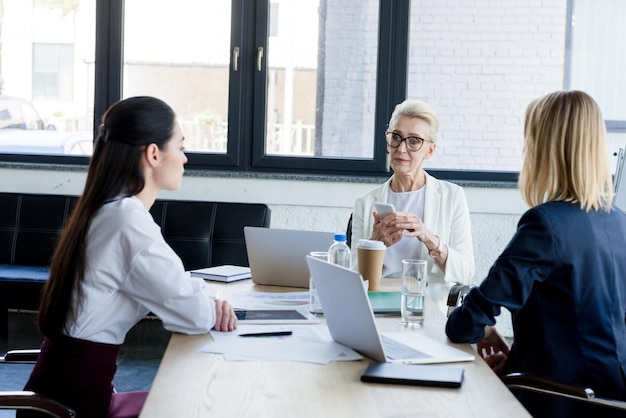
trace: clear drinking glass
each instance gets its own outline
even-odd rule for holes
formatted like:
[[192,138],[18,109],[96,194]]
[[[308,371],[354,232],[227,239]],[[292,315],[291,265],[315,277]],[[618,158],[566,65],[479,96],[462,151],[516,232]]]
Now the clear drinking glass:
[[423,326],[424,320],[425,296],[425,289],[427,285],[427,263],[425,260],[413,259],[404,259],[402,262],[402,303],[401,308],[402,324],[406,326],[415,327],[419,327]]
[[[315,315],[320,315],[323,313],[321,304],[318,297],[314,281],[312,277],[310,277],[309,284],[310,301],[309,308],[309,312]],[[310,252],[309,256],[328,262],[329,260],[329,252],[314,251],[316,252]]]

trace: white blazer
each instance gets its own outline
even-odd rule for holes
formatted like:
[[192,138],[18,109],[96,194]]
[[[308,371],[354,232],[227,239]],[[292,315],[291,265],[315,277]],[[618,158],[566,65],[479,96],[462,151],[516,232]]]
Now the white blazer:
[[[448,248],[448,256],[444,273],[428,254],[427,250],[423,247],[421,258],[428,260],[428,293],[442,311],[447,312],[447,297],[449,289],[455,283],[468,283],[475,273],[471,224],[469,210],[463,189],[458,185],[445,181],[439,180],[426,173],[424,217],[423,221],[427,229],[439,237]],[[369,239],[373,230],[374,219],[372,214],[374,202],[387,202],[392,176],[382,185],[356,200],[354,208],[352,224],[352,268],[357,270],[357,256],[356,245],[359,239]],[[397,271],[401,269],[397,267],[391,271]]]

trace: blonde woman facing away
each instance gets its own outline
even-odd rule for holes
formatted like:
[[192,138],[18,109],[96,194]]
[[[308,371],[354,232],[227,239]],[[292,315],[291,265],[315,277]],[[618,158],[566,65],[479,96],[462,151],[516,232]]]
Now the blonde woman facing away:
[[[559,91],[537,99],[528,106],[525,117],[525,154],[519,184],[523,198],[531,207],[521,218],[516,232],[479,287],[472,289],[461,306],[451,313],[446,326],[447,335],[454,342],[478,343],[479,352],[497,373],[523,372],[541,375],[569,383],[592,388],[597,396],[626,400],[626,215],[612,205],[612,183],[603,117],[596,102],[586,93],[578,91]],[[581,403],[527,393],[516,394],[534,417],[582,417],[593,416]],[[493,327],[503,307],[511,312],[514,331],[514,341],[511,349]],[[610,416],[608,409],[602,416]]]

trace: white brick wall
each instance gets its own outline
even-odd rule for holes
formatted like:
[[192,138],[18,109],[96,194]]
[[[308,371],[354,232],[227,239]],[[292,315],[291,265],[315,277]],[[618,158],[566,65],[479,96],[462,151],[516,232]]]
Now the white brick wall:
[[[424,100],[430,103],[439,114],[441,123],[438,149],[434,157],[427,162],[427,168],[518,171],[521,166],[523,135],[522,119],[525,108],[532,99],[563,87],[565,44],[566,2],[562,0],[517,1],[511,0],[413,0],[411,4],[408,85],[407,97]],[[322,121],[323,155],[371,157],[376,84],[376,63],[378,51],[378,2],[374,0],[326,0],[326,30],[320,39],[325,58],[318,75],[324,84]],[[383,140],[380,133],[373,140]]]
[[441,125],[437,153],[426,163],[429,168],[518,171],[521,167],[523,136],[523,114],[527,104],[534,98],[563,87],[563,67],[565,51],[565,34],[566,2],[561,0],[522,1],[482,0],[412,0],[411,12],[408,97],[428,101],[438,113]]

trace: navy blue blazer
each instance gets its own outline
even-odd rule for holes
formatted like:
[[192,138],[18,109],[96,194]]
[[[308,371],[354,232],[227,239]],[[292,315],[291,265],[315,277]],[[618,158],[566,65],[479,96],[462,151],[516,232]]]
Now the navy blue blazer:
[[453,342],[476,342],[482,339],[485,325],[493,325],[503,306],[511,312],[514,331],[514,342],[503,372],[521,371],[545,375],[567,382],[585,385],[593,388],[597,396],[626,400],[626,215],[615,207],[609,214],[605,210],[585,212],[576,204],[565,202],[549,202],[528,210],[521,218],[515,235],[491,268],[481,285],[471,290],[462,306],[453,311],[447,322],[446,333]]

